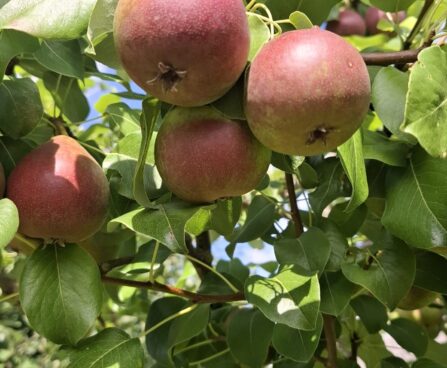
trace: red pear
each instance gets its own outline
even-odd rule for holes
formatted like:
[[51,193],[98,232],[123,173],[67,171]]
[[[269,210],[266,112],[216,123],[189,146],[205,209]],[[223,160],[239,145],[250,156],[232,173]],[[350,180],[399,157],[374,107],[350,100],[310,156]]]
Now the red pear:
[[358,35],[363,37],[366,33],[366,24],[364,20],[360,14],[355,11],[347,9],[340,11],[338,20],[332,20],[328,22],[326,29],[341,36]]
[[256,187],[264,176],[270,163],[271,152],[259,143],[254,137],[245,123],[229,120],[212,108],[203,107],[193,109],[179,108],[172,110],[167,114],[156,139],[155,150],[155,158],[157,167],[162,178],[167,187],[180,198],[192,202],[211,202],[220,198],[238,196],[248,192]]
[[4,170],[2,165],[0,162],[0,199],[4,197],[3,196],[5,191],[6,182]]
[[249,125],[254,134],[266,147],[281,153],[293,155],[316,155],[332,150],[349,139],[360,126],[368,110],[370,101],[370,81],[366,66],[359,52],[341,37],[331,32],[315,28],[288,32],[266,44],[256,57],[251,66],[248,77],[245,109]]
[[243,71],[247,62],[250,40],[248,23],[243,2],[238,0],[120,0],[115,13],[114,28],[115,43],[124,68],[135,82],[149,93],[163,101],[180,106],[199,106],[207,104],[223,96],[235,83]]
[[[378,8],[369,7],[365,14],[365,18],[368,34],[373,35],[377,34],[383,32],[376,27],[381,19],[387,19],[386,13]],[[401,11],[396,13],[392,13],[392,18],[395,23],[400,23],[405,19],[406,15],[406,11]]]
[[101,168],[91,155],[72,138],[65,136],[56,136],[46,143],[38,147],[22,159],[8,178],[7,195],[18,207],[20,222],[20,232],[30,237],[67,242],[77,242],[87,238],[99,230],[105,219],[108,207],[109,191],[108,181]]

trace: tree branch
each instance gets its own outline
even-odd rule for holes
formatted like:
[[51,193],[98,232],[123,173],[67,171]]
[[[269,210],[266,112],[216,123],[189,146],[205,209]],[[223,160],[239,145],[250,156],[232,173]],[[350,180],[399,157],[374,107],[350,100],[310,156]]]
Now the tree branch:
[[[337,362],[337,358],[336,339],[335,332],[334,317],[324,314],[323,313],[324,327],[324,331],[325,335],[328,354],[328,358],[325,363],[326,367],[331,368],[336,368]],[[289,200],[291,208],[292,216],[293,221],[295,226],[295,233],[297,238],[301,236],[304,231],[303,226],[298,207],[297,202],[295,191],[294,179],[292,174],[286,173],[285,175]]]
[[294,179],[292,174],[286,173],[285,175],[286,181],[289,200],[291,209],[292,217],[294,223],[295,229],[295,233],[297,238],[301,236],[304,231],[300,214],[297,203],[297,199],[295,191]]
[[324,332],[326,340],[326,345],[328,353],[328,357],[326,365],[327,368],[337,368],[337,353],[336,342],[335,325],[335,321],[334,317],[329,315],[323,314]]
[[188,299],[196,303],[210,303],[210,304],[245,300],[244,293],[237,293],[225,295],[211,295],[199,294],[182,289],[156,282],[145,282],[123,279],[111,277],[103,275],[102,280],[107,283],[122,286],[128,286],[138,288],[142,288],[167,293]]
[[361,54],[366,65],[386,66],[395,64],[396,65],[403,65],[409,63],[413,63],[417,61],[419,53],[426,47],[424,47],[414,50],[407,50],[395,52],[389,52],[365,53]]
[[[194,247],[191,237],[187,234],[185,236],[185,243],[187,247],[189,255],[193,257],[206,264],[211,266],[212,256],[211,258],[210,248],[211,246],[208,232],[206,231],[196,237],[196,247]],[[196,270],[198,275],[202,280],[209,271],[206,267],[201,266],[200,264],[194,263],[194,267]]]
[[425,0],[423,7],[413,28],[409,35],[404,43],[403,48],[404,50],[408,50],[410,48],[415,37],[419,31],[423,21],[426,15],[433,4],[435,0]]

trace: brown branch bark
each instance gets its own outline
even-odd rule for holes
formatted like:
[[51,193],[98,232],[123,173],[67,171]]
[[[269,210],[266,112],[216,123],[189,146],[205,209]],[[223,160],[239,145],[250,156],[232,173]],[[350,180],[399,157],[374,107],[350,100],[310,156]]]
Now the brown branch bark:
[[328,358],[326,364],[327,368],[337,368],[337,352],[336,343],[335,324],[335,320],[333,316],[323,314],[324,332],[326,340],[326,345],[328,353]]
[[107,273],[113,269],[118,267],[127,265],[131,263],[135,257],[133,256],[129,256],[131,257],[126,257],[115,259],[111,259],[113,260],[106,261],[100,264],[100,270],[102,274],[106,274]]
[[413,63],[417,61],[419,53],[425,48],[420,48],[416,50],[408,50],[393,52],[389,52],[365,53],[361,54],[366,65],[371,65],[379,66],[398,65],[404,65],[408,63]]
[[294,179],[292,174],[286,173],[285,175],[288,194],[290,206],[291,207],[292,219],[294,223],[296,238],[300,237],[304,231],[300,214],[297,203],[297,196],[296,198]]
[[123,279],[111,277],[103,275],[102,280],[107,283],[120,286],[128,286],[138,288],[142,288],[174,295],[188,299],[196,303],[219,303],[245,300],[244,293],[237,293],[225,295],[211,295],[199,294],[182,289],[156,282],[145,282]]
[[[323,314],[324,326],[324,331],[326,340],[326,344],[328,353],[328,358],[325,363],[327,368],[337,368],[337,352],[336,345],[335,324],[334,317],[327,315]],[[295,191],[294,179],[292,174],[286,173],[285,175],[289,200],[292,214],[292,218],[294,222],[295,228],[295,233],[297,237],[301,236],[304,231],[303,226],[298,207],[297,202]]]

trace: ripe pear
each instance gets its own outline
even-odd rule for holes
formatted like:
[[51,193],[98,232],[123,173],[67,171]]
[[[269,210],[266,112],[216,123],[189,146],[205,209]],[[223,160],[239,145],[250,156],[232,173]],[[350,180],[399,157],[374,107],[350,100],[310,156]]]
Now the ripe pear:
[[409,291],[405,297],[398,303],[398,308],[405,310],[412,310],[419,309],[426,306],[434,301],[439,295],[438,293],[428,290],[413,286]]
[[0,164],[0,199],[3,198],[4,193],[5,191],[6,181],[4,169],[1,163]]
[[340,11],[339,16],[337,20],[332,20],[328,22],[326,29],[341,36],[346,36],[355,35],[364,36],[366,33],[366,24],[363,18],[360,14],[353,10],[349,9],[344,10]]
[[156,139],[155,148],[155,160],[159,173],[167,187],[180,198],[190,202],[211,202],[221,198],[238,196],[248,192],[256,187],[264,176],[268,168],[272,152],[260,144],[254,137],[245,123],[229,120],[219,112],[209,107],[201,108],[176,108],[167,114]]
[[114,32],[115,44],[123,66],[131,78],[142,88],[152,95],[170,104],[189,107],[205,105],[223,96],[236,82],[246,66],[250,44],[250,34],[244,4],[240,0],[120,0],[115,13],[114,24]]
[[109,187],[108,182],[100,166],[86,150],[75,140],[66,136],[56,136],[46,143],[38,147],[23,158],[9,176],[7,184],[7,196],[18,206],[20,222],[19,231],[28,237],[65,242],[77,242],[89,237],[99,230],[104,221],[107,214],[109,194]]
[[249,71],[246,94],[245,111],[250,128],[261,143],[274,151],[286,154],[303,156],[320,154],[334,149],[349,139],[360,126],[369,108],[370,100],[370,80],[366,66],[359,52],[341,37],[331,32],[315,28],[287,32],[266,44],[253,61]]

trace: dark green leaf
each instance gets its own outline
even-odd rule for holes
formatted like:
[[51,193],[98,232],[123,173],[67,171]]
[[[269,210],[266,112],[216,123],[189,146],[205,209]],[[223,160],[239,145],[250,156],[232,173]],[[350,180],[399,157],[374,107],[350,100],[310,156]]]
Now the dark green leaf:
[[274,222],[275,206],[275,202],[273,199],[262,196],[255,196],[253,199],[247,211],[247,217],[244,225],[234,231],[232,235],[228,239],[233,243],[242,243],[251,241],[257,239],[267,232]]
[[[188,313],[179,316],[171,321],[165,323],[146,336],[146,346],[150,355],[160,363],[166,366],[173,366],[173,362],[172,351],[175,345],[188,340],[197,335],[207,326],[209,318],[209,305],[202,304],[191,309]],[[162,321],[188,307],[187,302],[181,298],[173,297],[168,297],[159,299],[152,303],[148,313],[146,325],[146,329],[153,327]]]
[[447,186],[439,185],[447,175],[447,161],[445,160],[431,157],[421,149],[417,149],[412,155],[406,169],[393,168],[389,170],[387,181],[386,206],[382,222],[389,231],[409,244],[419,248],[428,248],[447,245],[447,208]]
[[16,56],[22,53],[26,52],[30,53],[34,51],[39,48],[39,43],[37,39],[25,33],[13,30],[4,30],[0,32],[0,82],[2,82],[7,66],[11,60]]
[[309,194],[310,204],[317,215],[321,215],[324,209],[333,201],[338,198],[349,196],[350,192],[349,184],[347,184],[345,175],[340,161],[335,158],[330,158],[313,167],[318,173],[319,184],[316,190]]
[[234,228],[238,221],[240,217],[242,205],[242,201],[241,197],[237,197],[227,200],[218,200],[216,208],[212,211],[211,218],[211,228],[217,232],[222,235],[229,235],[233,232]]
[[383,329],[387,332],[396,340],[399,345],[408,351],[412,352],[417,356],[423,356],[427,350],[428,342],[428,337],[424,329],[418,324],[408,319],[399,318],[392,321],[390,325],[388,325]]
[[274,347],[280,354],[285,356],[298,362],[307,362],[312,359],[319,343],[323,325],[323,319],[319,314],[315,329],[310,331],[305,331],[291,328],[291,327],[281,324],[277,324],[274,329],[272,342]]
[[415,258],[410,248],[402,242],[396,239],[384,238],[381,243],[368,250],[369,260],[358,263],[346,263],[342,265],[343,274],[352,282],[361,286],[369,290],[374,296],[391,309],[395,308],[400,300],[404,297],[412,285],[415,273]]
[[388,315],[385,306],[373,297],[366,295],[361,295],[351,301],[351,305],[365,326],[369,333],[373,334],[378,332],[385,327],[388,320]]
[[320,290],[317,275],[311,277],[300,275],[297,269],[289,266],[271,278],[263,278],[259,276],[253,276],[248,279],[245,285],[245,295],[248,301],[258,307],[271,321],[284,324],[296,329],[309,330],[315,329],[317,318],[319,314],[320,294]]
[[324,272],[320,278],[321,300],[320,308],[321,312],[329,315],[338,316],[342,313],[349,303],[350,299],[359,288],[359,287],[348,281],[344,276],[341,271],[337,272]]
[[122,368],[142,368],[144,361],[144,351],[138,338],[130,338],[128,334],[123,331],[116,328],[108,328],[98,333],[98,334],[81,341],[77,346],[69,351],[70,361],[68,368],[99,368],[116,366]]
[[40,49],[35,52],[34,55],[37,61],[43,66],[49,70],[72,78],[82,79],[84,75],[84,62],[79,43],[76,39],[72,41],[43,41]]
[[62,76],[48,71],[44,76],[44,82],[45,86],[51,93],[58,107],[65,116],[73,122],[83,122],[88,115],[90,109],[86,98],[79,86],[77,79]]
[[236,359],[245,366],[252,368],[259,368],[264,367],[272,337],[274,324],[261,313],[257,310],[244,310],[242,309],[232,316],[228,327],[227,338],[228,344],[231,352]]
[[143,101],[143,113],[141,119],[141,123],[142,139],[138,161],[133,178],[133,192],[135,200],[142,206],[147,208],[152,206],[152,202],[149,198],[145,186],[145,174],[146,161],[154,128],[160,111],[158,101],[147,99]]
[[324,232],[318,228],[313,227],[309,229],[297,239],[283,239],[276,242],[274,246],[276,258],[280,264],[293,264],[297,266],[301,269],[310,274],[323,271],[328,261],[331,250],[330,244]]
[[84,337],[93,325],[101,309],[103,292],[99,270],[95,262],[88,253],[77,245],[68,244],[62,247],[57,245],[49,245],[34,252],[27,261],[23,270],[20,281],[20,294],[21,304],[33,328],[39,333],[55,343],[62,344],[75,344]]
[[447,286],[445,281],[447,273],[447,259],[435,253],[429,252],[418,252],[416,255],[416,274],[414,284],[419,287],[444,294],[447,294]]
[[345,210],[347,212],[352,211],[365,202],[368,197],[369,191],[366,173],[365,163],[363,153],[363,143],[361,131],[359,129],[349,140],[342,145],[338,147],[338,151],[343,166],[352,186],[352,193],[351,198]]

